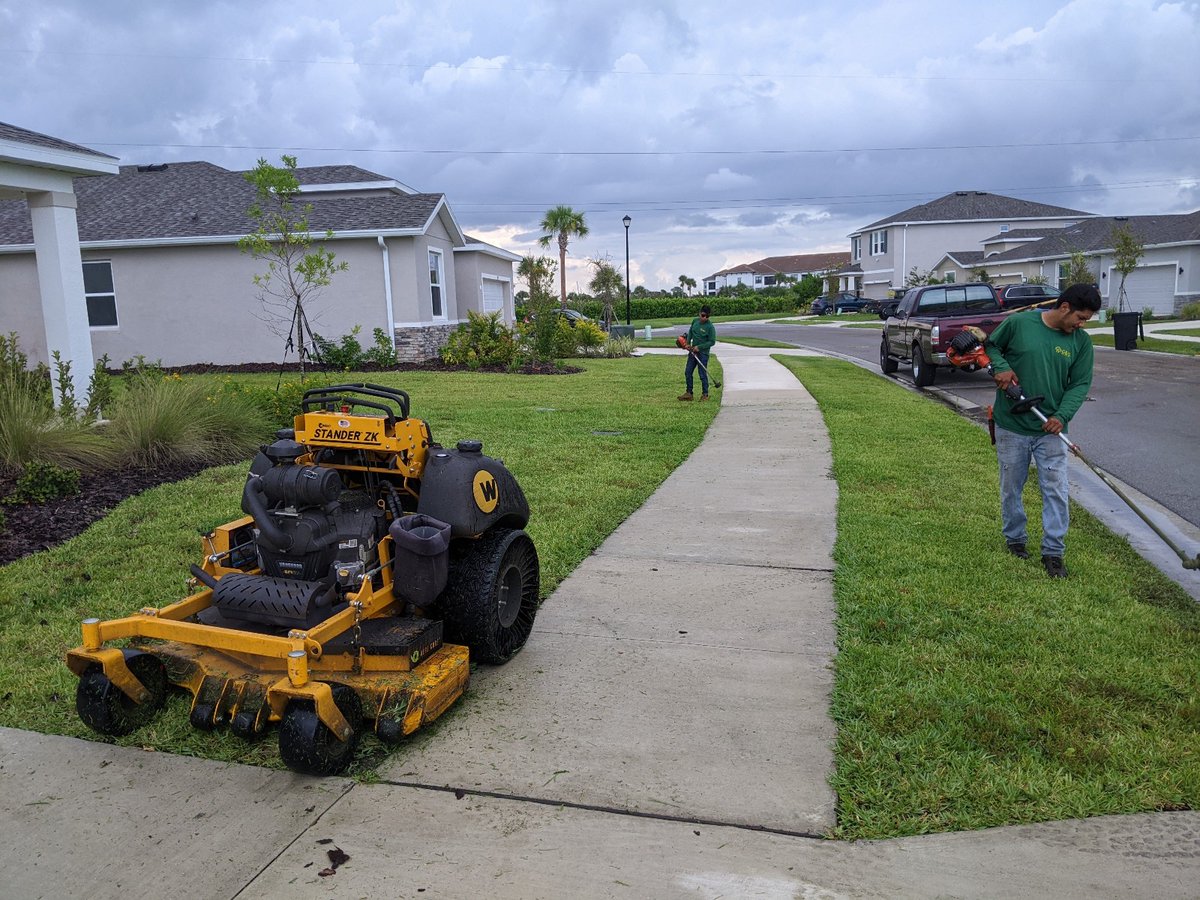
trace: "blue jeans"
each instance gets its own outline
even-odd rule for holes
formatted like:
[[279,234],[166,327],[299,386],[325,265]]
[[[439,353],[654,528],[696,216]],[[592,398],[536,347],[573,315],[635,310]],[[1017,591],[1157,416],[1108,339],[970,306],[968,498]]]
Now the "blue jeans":
[[705,350],[689,354],[685,369],[685,380],[687,393],[692,393],[694,383],[693,376],[698,364],[697,357],[703,366],[700,370],[700,377],[703,395],[707,395],[709,390],[707,371],[709,356],[709,351]]
[[1068,476],[1068,454],[1066,446],[1059,436],[1048,434],[1033,436],[1022,435],[996,427],[996,447],[999,464],[1002,532],[1006,542],[1025,542],[1027,518],[1023,502],[1023,492],[1028,476],[1031,459],[1036,465],[1043,504],[1042,517],[1043,533],[1041,551],[1043,556],[1063,557],[1065,549],[1065,539],[1069,525]]

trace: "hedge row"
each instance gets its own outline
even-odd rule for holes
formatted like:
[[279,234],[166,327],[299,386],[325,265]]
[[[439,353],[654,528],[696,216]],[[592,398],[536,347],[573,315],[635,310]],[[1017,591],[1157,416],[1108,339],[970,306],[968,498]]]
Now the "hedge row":
[[[630,317],[634,320],[695,317],[701,306],[707,304],[711,309],[713,316],[754,314],[759,312],[768,313],[789,313],[798,309],[799,301],[793,296],[766,297],[762,296],[714,297],[666,297],[632,298],[630,302]],[[599,301],[591,300],[571,305],[592,319],[601,320],[603,313],[603,304]],[[617,320],[624,321],[626,312],[625,301],[621,299],[612,305]]]

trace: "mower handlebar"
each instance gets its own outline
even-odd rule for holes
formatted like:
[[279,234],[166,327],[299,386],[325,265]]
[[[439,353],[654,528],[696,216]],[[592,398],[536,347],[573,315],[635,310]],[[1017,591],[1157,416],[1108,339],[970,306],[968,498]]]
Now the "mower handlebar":
[[[403,420],[408,418],[410,407],[409,395],[402,390],[371,383],[355,383],[329,386],[310,390],[304,393],[301,403],[301,412],[307,412],[311,409],[345,405],[372,408],[383,412],[389,424],[393,424],[398,418]],[[368,397],[378,398],[384,402],[368,399]]]

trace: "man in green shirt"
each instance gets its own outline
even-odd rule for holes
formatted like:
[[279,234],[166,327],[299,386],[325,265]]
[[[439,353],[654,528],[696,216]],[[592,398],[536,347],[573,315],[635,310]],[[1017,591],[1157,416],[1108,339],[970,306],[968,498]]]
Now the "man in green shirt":
[[[1025,547],[1027,519],[1022,498],[1031,460],[1036,464],[1043,505],[1042,563],[1049,577],[1059,578],[1068,576],[1063,559],[1069,520],[1067,445],[1058,437],[1086,399],[1093,375],[1093,349],[1090,337],[1081,327],[1100,308],[1101,297],[1094,284],[1074,284],[1059,297],[1056,308],[1011,314],[992,333],[984,345],[992,363],[997,392],[994,409],[1000,477],[1002,532],[1010,552],[1022,559],[1029,558]],[[1032,413],[1014,414],[1004,390],[1016,382],[1026,397],[1044,397],[1039,407],[1048,419],[1044,424]]]
[[708,375],[707,370],[710,351],[717,341],[715,327],[710,323],[711,308],[707,305],[703,305],[698,317],[694,318],[687,333],[686,340],[689,351],[685,371],[685,393],[677,398],[682,401],[693,401],[694,371],[700,363],[700,375],[702,390],[701,400],[706,402],[709,398]]

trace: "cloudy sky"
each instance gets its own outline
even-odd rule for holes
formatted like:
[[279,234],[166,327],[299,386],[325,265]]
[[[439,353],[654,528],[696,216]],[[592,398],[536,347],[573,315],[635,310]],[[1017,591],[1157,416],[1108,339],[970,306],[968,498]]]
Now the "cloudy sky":
[[850,230],[958,189],[986,190],[1103,214],[1182,212],[1200,208],[1200,4],[1143,0],[832,1],[635,0],[619,3],[566,0],[411,2],[400,0],[205,2],[183,0],[0,0],[0,121],[70,140],[138,164],[203,159],[237,170],[291,152],[304,165],[350,163],[447,197],[462,227],[522,255],[535,249],[541,214],[561,202],[584,212],[592,234],[572,244],[569,288],[587,285],[586,257],[625,261],[624,215],[631,215],[632,282],[657,289],[768,255],[847,249]]

